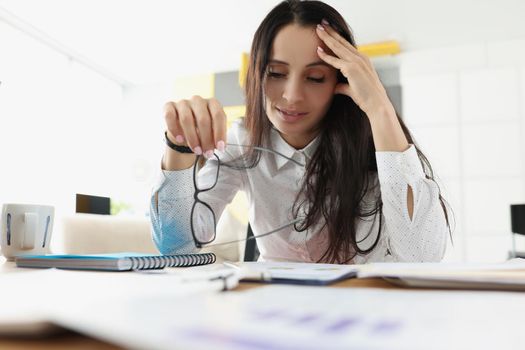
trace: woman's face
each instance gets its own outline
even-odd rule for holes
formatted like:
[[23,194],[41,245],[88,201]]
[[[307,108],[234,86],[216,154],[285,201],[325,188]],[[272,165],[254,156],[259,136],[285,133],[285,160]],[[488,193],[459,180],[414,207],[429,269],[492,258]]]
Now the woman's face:
[[325,115],[331,104],[337,80],[337,73],[335,69],[322,61],[317,54],[317,47],[321,46],[326,52],[330,52],[317,35],[314,27],[303,27],[296,24],[291,24],[282,28],[275,37],[266,74],[265,93],[266,98],[265,105],[267,116],[273,125],[290,145],[298,149],[305,147],[319,132],[318,126]]

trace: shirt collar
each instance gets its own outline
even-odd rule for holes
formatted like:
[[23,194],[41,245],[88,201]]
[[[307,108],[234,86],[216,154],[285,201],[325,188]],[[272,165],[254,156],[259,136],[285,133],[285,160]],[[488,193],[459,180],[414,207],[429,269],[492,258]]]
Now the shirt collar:
[[[272,128],[270,137],[272,149],[290,158],[296,159],[301,162],[304,162],[304,159],[294,158],[294,156],[298,156],[300,153],[304,154],[306,159],[309,161],[312,157],[317,148],[320,141],[320,135],[317,135],[308,145],[303,148],[298,150],[293,147],[286,142],[282,137],[280,133],[274,128]],[[276,164],[278,170],[283,166],[291,161],[285,158],[278,155],[274,155]]]

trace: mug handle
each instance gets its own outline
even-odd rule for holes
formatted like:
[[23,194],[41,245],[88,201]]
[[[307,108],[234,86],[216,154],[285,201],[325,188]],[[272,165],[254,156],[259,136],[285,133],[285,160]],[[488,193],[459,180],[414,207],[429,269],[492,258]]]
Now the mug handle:
[[46,219],[46,225],[43,240],[42,244],[42,248],[46,247],[45,246],[48,233],[50,222],[50,216],[48,215]]
[[34,244],[36,233],[37,228],[38,216],[36,213],[25,213],[24,215],[25,229],[22,241],[21,249],[34,249]]

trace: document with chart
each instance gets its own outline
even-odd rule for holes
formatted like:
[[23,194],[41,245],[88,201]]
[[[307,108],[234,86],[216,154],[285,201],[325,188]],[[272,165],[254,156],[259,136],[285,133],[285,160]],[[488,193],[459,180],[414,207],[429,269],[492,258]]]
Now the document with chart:
[[346,349],[432,350],[443,349],[518,349],[524,344],[514,335],[522,333],[521,315],[525,314],[525,294],[502,292],[388,290],[364,288],[349,289],[302,286],[268,285],[246,291],[181,297],[164,294],[154,298],[133,298],[93,306],[79,305],[84,311],[66,309],[55,321],[75,330],[100,338],[124,347],[155,349],[247,349]]

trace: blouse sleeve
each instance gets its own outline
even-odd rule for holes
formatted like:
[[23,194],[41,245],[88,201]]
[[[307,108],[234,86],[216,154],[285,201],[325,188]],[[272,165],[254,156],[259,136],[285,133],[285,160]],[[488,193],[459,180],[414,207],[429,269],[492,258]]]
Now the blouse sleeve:
[[153,240],[159,250],[163,254],[173,254],[196,253],[197,249],[194,244],[191,233],[190,222],[190,213],[193,202],[193,181],[192,168],[183,170],[173,171],[160,170],[157,183],[153,188],[150,200],[150,214],[152,229]]
[[[376,156],[378,171],[378,176],[383,204],[384,226],[384,246],[387,250],[385,256],[389,255],[387,260],[398,262],[433,262],[440,261],[443,257],[445,252],[448,229],[443,208],[439,199],[439,187],[434,181],[426,178],[414,145],[410,145],[409,149],[403,152],[376,152]],[[412,189],[414,201],[412,219],[408,211],[407,198],[408,185]]]

